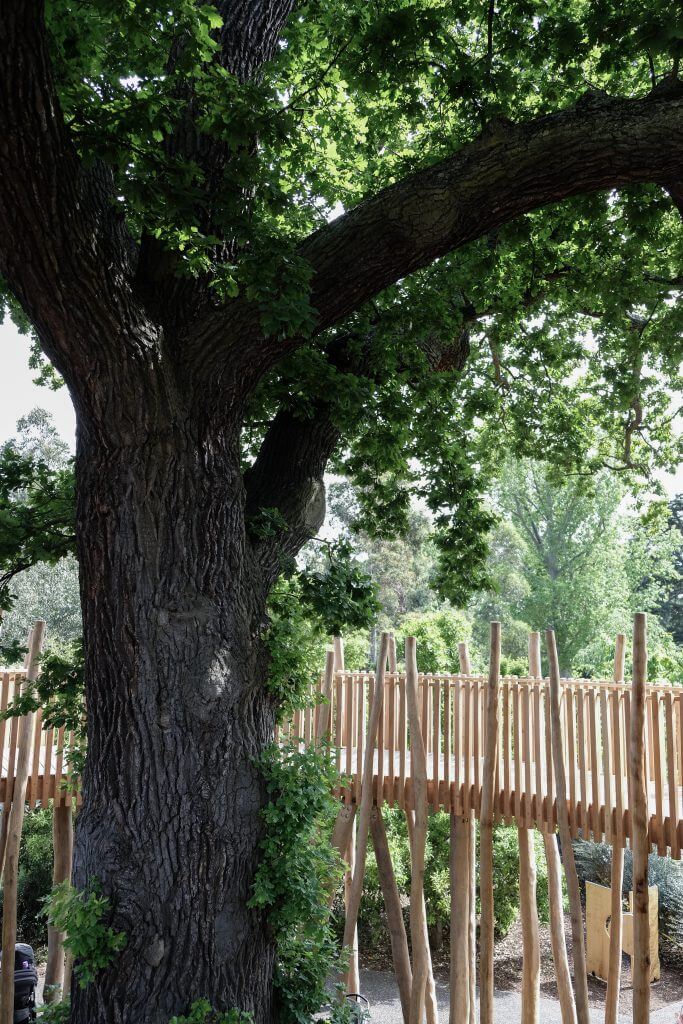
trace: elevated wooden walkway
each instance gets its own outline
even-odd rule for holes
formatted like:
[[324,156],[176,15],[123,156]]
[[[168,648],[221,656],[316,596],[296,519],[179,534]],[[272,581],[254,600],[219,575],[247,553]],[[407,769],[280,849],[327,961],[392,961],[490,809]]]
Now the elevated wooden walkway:
[[[627,756],[630,727],[631,686],[627,683],[580,679],[563,681],[561,710],[569,818],[573,835],[624,846],[632,835],[631,804],[628,781]],[[422,734],[427,755],[428,797],[430,808],[480,815],[485,741],[485,677],[476,675],[420,675],[418,689]],[[501,724],[494,808],[497,820],[554,831],[557,823],[556,789],[551,752],[549,680],[507,677],[500,681]],[[647,688],[646,765],[650,843],[661,853],[680,859],[683,843],[683,687],[652,685]],[[278,737],[308,744],[320,733],[320,722],[329,717],[328,740],[346,784],[339,794],[346,803],[360,803],[362,770],[368,716],[375,685],[375,673],[338,671],[317,686],[318,701],[327,688],[330,703],[300,710],[279,730]],[[384,706],[375,751],[373,781],[373,802],[412,808],[411,749],[406,702],[405,674],[388,673],[385,681]]]
[[[569,820],[573,834],[624,846],[631,837],[631,803],[628,790],[627,749],[630,724],[630,684],[595,680],[566,680],[562,686],[563,743],[568,792]],[[483,766],[485,678],[479,675],[419,675],[419,702],[428,773],[428,800],[431,808],[480,815]],[[550,748],[549,681],[505,676],[501,681],[501,727],[494,809],[498,820],[543,829],[557,826],[556,790]],[[683,844],[683,688],[653,684],[647,688],[646,761],[650,842],[661,853],[680,859]],[[298,738],[301,745],[309,744],[318,733],[322,715],[329,722],[328,741],[346,785],[338,792],[345,803],[359,803],[367,721],[375,683],[374,672],[335,672],[329,683],[329,703],[303,709],[277,731],[281,740]],[[413,808],[410,735],[407,722],[405,675],[389,672],[385,681],[384,708],[374,755],[373,802]],[[64,730],[43,731],[40,710],[34,721],[32,758],[27,790],[28,806],[70,805],[73,800]],[[1,777],[0,804],[11,802],[17,763],[18,719],[0,722]],[[24,671],[0,673],[0,710],[5,710],[25,677]],[[316,689],[319,701],[326,684],[323,678]]]
[[[74,740],[64,729],[42,730],[42,713],[40,709],[34,714],[32,752],[26,798],[29,807],[46,806],[52,800],[56,806],[70,806],[75,799],[69,771],[68,758],[65,752]],[[0,779],[0,802],[3,806],[11,804],[18,760],[19,718],[0,721],[0,750],[2,758],[2,773]],[[0,671],[0,712],[5,711],[17,695],[26,678],[26,671]]]

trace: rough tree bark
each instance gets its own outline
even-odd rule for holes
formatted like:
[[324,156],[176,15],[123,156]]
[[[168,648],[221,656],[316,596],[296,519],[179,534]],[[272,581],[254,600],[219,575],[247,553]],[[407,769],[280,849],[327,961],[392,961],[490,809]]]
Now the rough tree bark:
[[[42,0],[0,0],[0,271],[37,331],[41,345],[68,383],[78,417],[78,535],[85,636],[89,752],[75,846],[75,884],[84,885],[96,875],[113,904],[112,926],[128,933],[127,949],[85,991],[74,989],[73,1024],[164,1024],[198,996],[253,1012],[258,1024],[272,1019],[271,977],[274,953],[263,918],[246,907],[256,862],[263,792],[253,758],[271,738],[276,709],[263,684],[268,669],[263,640],[266,598],[284,554],[292,555],[319,524],[324,508],[321,474],[338,438],[322,407],[313,420],[298,421],[284,409],[274,417],[253,468],[243,477],[238,458],[243,407],[261,376],[305,339],[263,336],[259,312],[242,297],[220,305],[205,280],[189,282],[170,273],[153,237],[131,238],[115,205],[112,174],[101,163],[81,164],[64,122],[54,84]],[[590,96],[576,107],[516,125],[496,123],[472,144],[382,191],[301,242],[299,252],[311,266],[311,299],[319,330],[337,324],[389,284],[529,210],[575,194],[640,182],[657,182],[679,199],[683,148],[683,99],[677,83],[642,100]],[[215,0],[224,21],[217,58],[241,80],[254,78],[276,48],[293,0]],[[228,155],[191,129],[167,145],[197,160],[205,173],[207,222]],[[251,542],[245,523],[261,507],[277,507],[288,525],[279,541]],[[192,120],[192,103],[180,85],[177,96]],[[230,252],[235,240],[225,238],[217,255]]]
[[244,500],[234,432],[209,429],[187,418],[141,443],[120,448],[80,434],[78,452],[78,526],[88,683],[88,756],[84,779],[84,805],[78,820],[74,881],[80,888],[96,875],[114,903],[114,926],[127,932],[128,943],[111,970],[101,971],[85,990],[74,989],[74,1020],[112,1024],[164,1024],[196,998],[207,997],[216,1007],[236,1006],[254,1012],[256,1021],[270,1020],[273,949],[262,915],[246,908],[257,858],[263,792],[254,758],[273,737],[275,704],[263,685],[267,664],[263,642],[265,594],[244,533]]

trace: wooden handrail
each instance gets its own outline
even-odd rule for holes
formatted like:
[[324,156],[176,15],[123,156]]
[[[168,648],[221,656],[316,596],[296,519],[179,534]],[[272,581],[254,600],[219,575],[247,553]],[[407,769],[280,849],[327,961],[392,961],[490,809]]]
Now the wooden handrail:
[[[560,681],[562,743],[571,834],[623,846],[632,839],[632,815],[628,779],[628,748],[631,683],[596,679],[564,679]],[[483,767],[486,676],[476,674],[418,674],[418,704],[427,764],[429,806],[479,818]],[[556,786],[550,750],[549,680],[508,675],[500,680],[502,717],[494,811],[497,820],[553,832],[558,822]],[[646,763],[649,843],[679,860],[683,841],[683,688],[659,683],[646,686]],[[358,803],[362,790],[360,765],[366,742],[367,718],[376,679],[373,671],[347,671],[335,672],[328,711],[331,752],[347,782],[338,792],[346,803]],[[388,710],[374,746],[373,802],[415,807],[410,767],[410,729],[406,727],[405,672],[385,673],[384,707]],[[308,742],[307,713],[301,711],[279,734]]]

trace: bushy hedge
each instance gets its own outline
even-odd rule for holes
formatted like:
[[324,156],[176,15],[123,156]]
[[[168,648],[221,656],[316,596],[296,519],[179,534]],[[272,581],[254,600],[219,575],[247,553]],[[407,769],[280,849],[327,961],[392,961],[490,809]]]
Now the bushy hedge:
[[52,810],[33,810],[25,814],[20,851],[17,908],[17,931],[18,941],[24,941],[37,948],[47,946],[47,923],[41,912],[44,908],[43,901],[50,893],[52,886],[53,856],[52,831]]
[[[442,935],[447,935],[450,919],[450,888],[449,873],[450,819],[448,814],[441,812],[430,816],[425,861],[425,901],[432,945],[438,948]],[[494,828],[493,850],[494,862],[494,907],[496,935],[504,938],[517,917],[519,910],[519,848],[516,828],[499,825]],[[383,949],[389,955],[389,938],[386,926],[383,901],[374,855],[369,849],[359,919],[361,945],[367,949]],[[399,809],[384,808],[383,814],[397,882],[404,906],[404,914],[407,926],[410,883],[410,858],[405,814]],[[541,920],[548,920],[548,897],[547,876],[541,838],[536,833],[538,869],[537,900]]]

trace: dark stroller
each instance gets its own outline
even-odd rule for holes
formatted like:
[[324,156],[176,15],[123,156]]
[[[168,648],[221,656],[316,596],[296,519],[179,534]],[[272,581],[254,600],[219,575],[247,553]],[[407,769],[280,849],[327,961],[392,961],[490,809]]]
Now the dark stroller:
[[14,981],[15,985],[13,1018],[14,1024],[25,1024],[36,1019],[35,1003],[35,992],[38,980],[34,951],[30,945],[18,942],[15,946],[14,967]]

